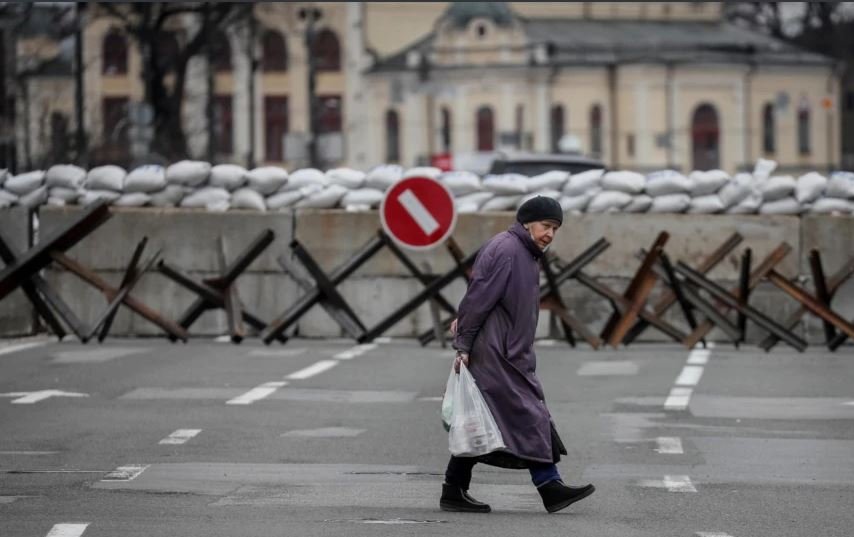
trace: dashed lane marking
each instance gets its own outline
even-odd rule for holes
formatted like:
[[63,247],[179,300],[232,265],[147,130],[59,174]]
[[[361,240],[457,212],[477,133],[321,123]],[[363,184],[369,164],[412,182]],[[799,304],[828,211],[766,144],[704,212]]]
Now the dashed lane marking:
[[299,380],[306,379],[326,371],[338,365],[340,362],[336,360],[322,360],[314,364],[303,369],[290,374],[286,378],[290,380]]
[[664,410],[683,410],[687,409],[693,390],[692,388],[680,387],[675,387],[671,389],[670,393],[665,401],[664,406]]
[[661,454],[684,454],[680,437],[658,437],[656,440],[658,447],[654,450]]
[[377,343],[371,343],[369,344],[364,344],[358,345],[348,350],[339,353],[334,356],[335,359],[344,360],[348,360],[359,356],[364,353],[377,347]]
[[241,395],[227,401],[226,404],[231,405],[248,405],[267,397],[283,386],[287,385],[287,382],[281,381],[275,381],[273,382],[268,382],[256,387]]
[[686,475],[665,475],[662,480],[643,480],[638,483],[638,486],[650,488],[663,488],[671,492],[685,493],[688,492],[698,492],[691,481],[690,477]]
[[125,466],[121,466],[106,474],[101,481],[131,481],[143,473],[150,465],[127,465]]
[[697,537],[734,537],[730,535],[729,534],[721,532],[696,532],[694,535]]
[[184,444],[192,438],[200,433],[202,429],[178,429],[165,438],[160,440],[159,444],[164,445],[177,445]]
[[704,369],[702,366],[690,365],[686,365],[683,369],[676,381],[676,386],[696,386],[702,376]]
[[46,537],[81,537],[89,525],[89,523],[63,523],[54,525],[49,532]]

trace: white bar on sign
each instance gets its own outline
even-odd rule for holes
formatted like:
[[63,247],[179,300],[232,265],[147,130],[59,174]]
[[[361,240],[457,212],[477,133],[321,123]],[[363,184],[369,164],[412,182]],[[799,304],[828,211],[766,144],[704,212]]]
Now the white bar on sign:
[[407,211],[424,233],[429,236],[440,227],[439,224],[428,210],[411,190],[407,189],[398,196],[398,200]]
[[689,357],[687,363],[694,365],[705,365],[708,361],[709,356],[711,351],[707,349],[698,349],[690,352]]
[[677,476],[665,475],[663,482],[665,487],[671,492],[698,492],[691,481],[689,476],[685,475],[675,475]]
[[67,523],[55,524],[48,533],[46,537],[81,537],[90,523],[77,523],[73,524]]
[[289,375],[286,378],[294,380],[299,380],[308,378],[328,370],[337,365],[339,362],[335,360],[322,360],[312,365]]
[[686,409],[689,403],[693,390],[692,388],[674,387],[667,398],[664,405],[665,410],[682,410]]
[[179,429],[170,434],[170,435],[159,442],[159,444],[170,445],[183,444],[200,433],[202,429]]
[[683,369],[676,381],[676,386],[696,386],[698,383],[703,373],[704,369],[702,366],[686,365]]
[[288,384],[286,382],[279,381],[275,382],[269,382],[252,389],[245,393],[226,402],[229,405],[247,405],[264,398],[272,394],[279,388]]
[[656,441],[658,446],[655,451],[661,454],[683,454],[683,450],[681,440],[679,437],[658,437]]

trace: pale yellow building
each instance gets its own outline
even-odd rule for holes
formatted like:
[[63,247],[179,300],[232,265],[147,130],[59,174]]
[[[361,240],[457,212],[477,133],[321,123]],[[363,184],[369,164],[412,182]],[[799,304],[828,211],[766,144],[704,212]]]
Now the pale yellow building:
[[[304,3],[257,3],[254,27],[239,23],[222,35],[213,66],[215,125],[208,125],[205,109],[208,101],[208,61],[200,56],[190,62],[183,115],[190,156],[204,159],[210,138],[215,141],[217,162],[276,163],[292,168],[305,165],[308,130],[308,54],[305,42],[306,22],[299,13],[308,6],[321,10],[315,52],[321,152],[327,167],[343,165],[364,169],[389,160],[408,165],[428,163],[435,155],[450,154],[455,166],[481,169],[495,151],[520,149],[547,153],[568,145],[603,159],[609,167],[639,170],[721,168],[731,172],[750,166],[760,157],[778,160],[782,169],[828,169],[839,163],[839,80],[831,60],[723,22],[721,2],[580,2],[572,3],[430,2]],[[85,26],[85,124],[92,147],[128,149],[143,92],[138,51],[112,18],[90,9]],[[55,106],[70,110],[67,91]],[[175,32],[192,31],[191,23]],[[28,133],[34,145],[39,133]],[[46,112],[30,110],[29,118]]]

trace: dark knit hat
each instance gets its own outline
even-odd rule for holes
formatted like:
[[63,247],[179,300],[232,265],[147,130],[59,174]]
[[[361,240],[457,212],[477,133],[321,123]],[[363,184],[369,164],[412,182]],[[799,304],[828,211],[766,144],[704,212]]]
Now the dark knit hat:
[[562,225],[563,213],[561,205],[555,200],[551,198],[542,196],[537,196],[528,200],[521,205],[517,212],[517,219],[520,223],[525,224],[530,222],[546,220],[554,220]]

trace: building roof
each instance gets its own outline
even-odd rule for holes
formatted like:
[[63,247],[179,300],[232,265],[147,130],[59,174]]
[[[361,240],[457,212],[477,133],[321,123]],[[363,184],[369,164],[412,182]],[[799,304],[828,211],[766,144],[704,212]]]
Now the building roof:
[[[549,45],[552,50],[550,63],[556,65],[607,65],[641,63],[721,63],[775,65],[833,65],[834,59],[807,51],[778,39],[725,22],[711,21],[665,21],[562,19],[520,19],[530,46]],[[423,52],[432,48],[436,35],[434,31],[401,51],[377,62],[371,71],[378,72],[407,71],[407,54],[414,50]],[[466,66],[433,66],[433,68],[450,68]]]
[[506,2],[452,2],[450,6],[442,17],[451,21],[453,25],[459,28],[465,28],[473,18],[486,18],[491,20],[502,27],[508,25],[516,18]]

